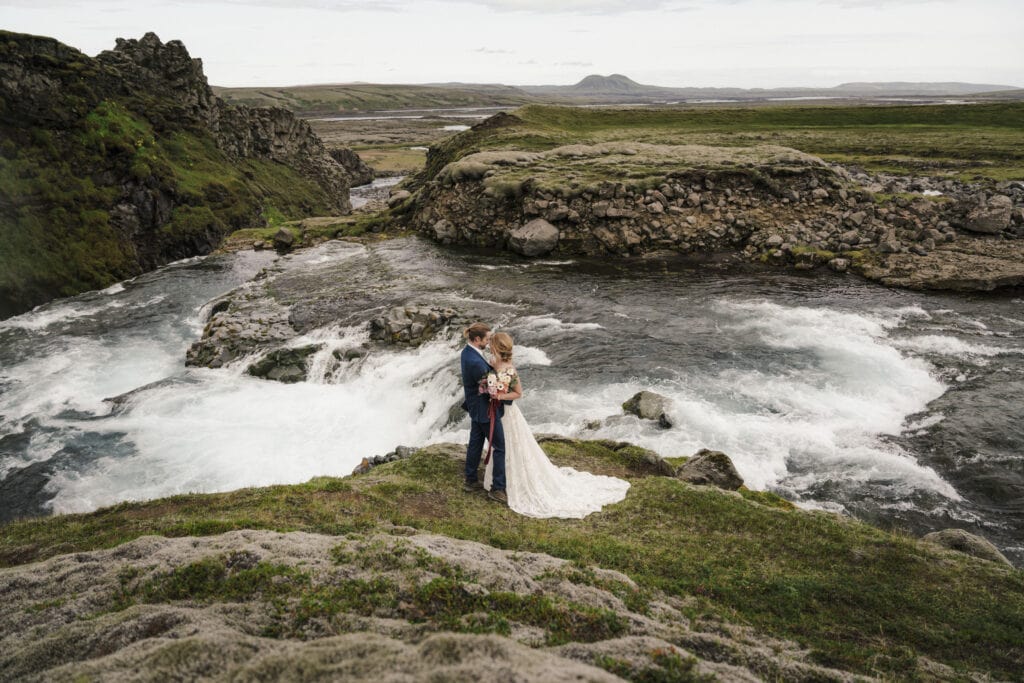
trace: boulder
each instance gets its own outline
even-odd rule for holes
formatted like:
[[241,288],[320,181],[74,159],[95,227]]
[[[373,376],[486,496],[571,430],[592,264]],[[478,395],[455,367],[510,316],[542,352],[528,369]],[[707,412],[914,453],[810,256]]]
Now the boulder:
[[433,224],[432,228],[434,239],[444,244],[450,244],[455,241],[457,234],[457,229],[451,222],[446,219],[440,219]]
[[387,201],[388,208],[392,208],[400,204],[413,195],[407,190],[398,190],[391,194]]
[[527,257],[541,256],[550,253],[558,245],[559,230],[545,219],[537,218],[514,230],[509,235],[509,248],[513,251]]
[[656,420],[661,427],[666,429],[672,426],[671,420],[667,413],[667,408],[670,402],[667,398],[656,393],[648,391],[640,391],[621,405],[626,413],[635,415],[643,419]]
[[291,249],[295,241],[295,237],[291,231],[286,228],[282,227],[278,231],[273,238],[273,244],[275,249],[280,252],[286,252]]
[[1010,226],[1013,208],[1012,200],[1006,195],[996,195],[979,204],[969,211],[964,220],[963,228],[970,231],[985,234],[997,234]]
[[675,470],[675,477],[696,485],[709,485],[728,490],[737,490],[743,485],[743,481],[734,466],[730,458],[722,452],[702,449]]
[[922,540],[932,543],[982,559],[1012,566],[1009,560],[989,541],[979,536],[960,529],[952,528],[926,534]]

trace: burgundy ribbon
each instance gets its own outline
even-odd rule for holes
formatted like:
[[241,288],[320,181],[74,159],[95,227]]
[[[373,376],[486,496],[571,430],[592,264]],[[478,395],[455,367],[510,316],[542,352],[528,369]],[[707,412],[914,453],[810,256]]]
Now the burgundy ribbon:
[[488,448],[486,456],[483,462],[484,466],[486,467],[490,459],[493,447],[493,435],[495,424],[498,401],[494,399],[490,399],[489,404],[489,423]]

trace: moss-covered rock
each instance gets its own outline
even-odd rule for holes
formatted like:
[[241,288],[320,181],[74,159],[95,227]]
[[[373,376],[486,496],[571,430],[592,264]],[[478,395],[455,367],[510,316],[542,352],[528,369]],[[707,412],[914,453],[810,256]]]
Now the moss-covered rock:
[[0,270],[0,318],[19,313],[52,298],[102,287],[180,258],[211,252],[233,230],[265,225],[268,208],[290,218],[349,211],[348,175],[327,153],[306,122],[283,110],[251,110],[228,106],[213,96],[197,59],[192,59],[180,41],[162,42],[152,33],[139,40],[119,40],[115,48],[92,58],[52,39],[0,31]]

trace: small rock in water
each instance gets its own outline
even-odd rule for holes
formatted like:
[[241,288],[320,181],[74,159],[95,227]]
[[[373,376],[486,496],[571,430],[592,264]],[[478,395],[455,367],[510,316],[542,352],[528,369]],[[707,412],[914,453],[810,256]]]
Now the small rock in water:
[[275,249],[280,252],[285,252],[291,249],[295,241],[295,238],[291,231],[282,227],[278,231],[273,238],[273,244]]
[[670,400],[656,393],[648,391],[640,391],[624,403],[622,407],[625,412],[646,419],[658,421],[659,425],[666,429],[671,427],[672,423],[666,411]]

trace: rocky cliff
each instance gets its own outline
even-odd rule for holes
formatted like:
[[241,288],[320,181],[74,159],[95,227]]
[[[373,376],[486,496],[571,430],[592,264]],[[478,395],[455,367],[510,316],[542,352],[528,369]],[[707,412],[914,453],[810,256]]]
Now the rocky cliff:
[[958,180],[871,175],[839,166],[794,149],[769,145],[748,146],[666,145],[627,141],[592,144],[565,144],[544,150],[485,149],[494,130],[518,128],[522,120],[501,114],[465,133],[466,141],[431,150],[426,171],[409,186],[417,192],[398,207],[415,229],[442,243],[506,248],[526,256],[584,254],[636,255],[661,249],[697,256],[724,254],[807,270],[826,266],[838,271],[851,270],[886,284],[918,288],[987,290],[1024,283],[1024,181],[972,184]]
[[284,109],[231,106],[214,96],[203,73],[201,60],[192,58],[181,41],[162,42],[153,32],[138,40],[118,39],[115,48],[93,58],[49,38],[0,31],[0,262],[0,318],[15,314],[54,297],[100,287],[182,257],[208,253],[232,230],[265,224],[268,218],[348,212],[349,173],[329,155],[308,124]]

